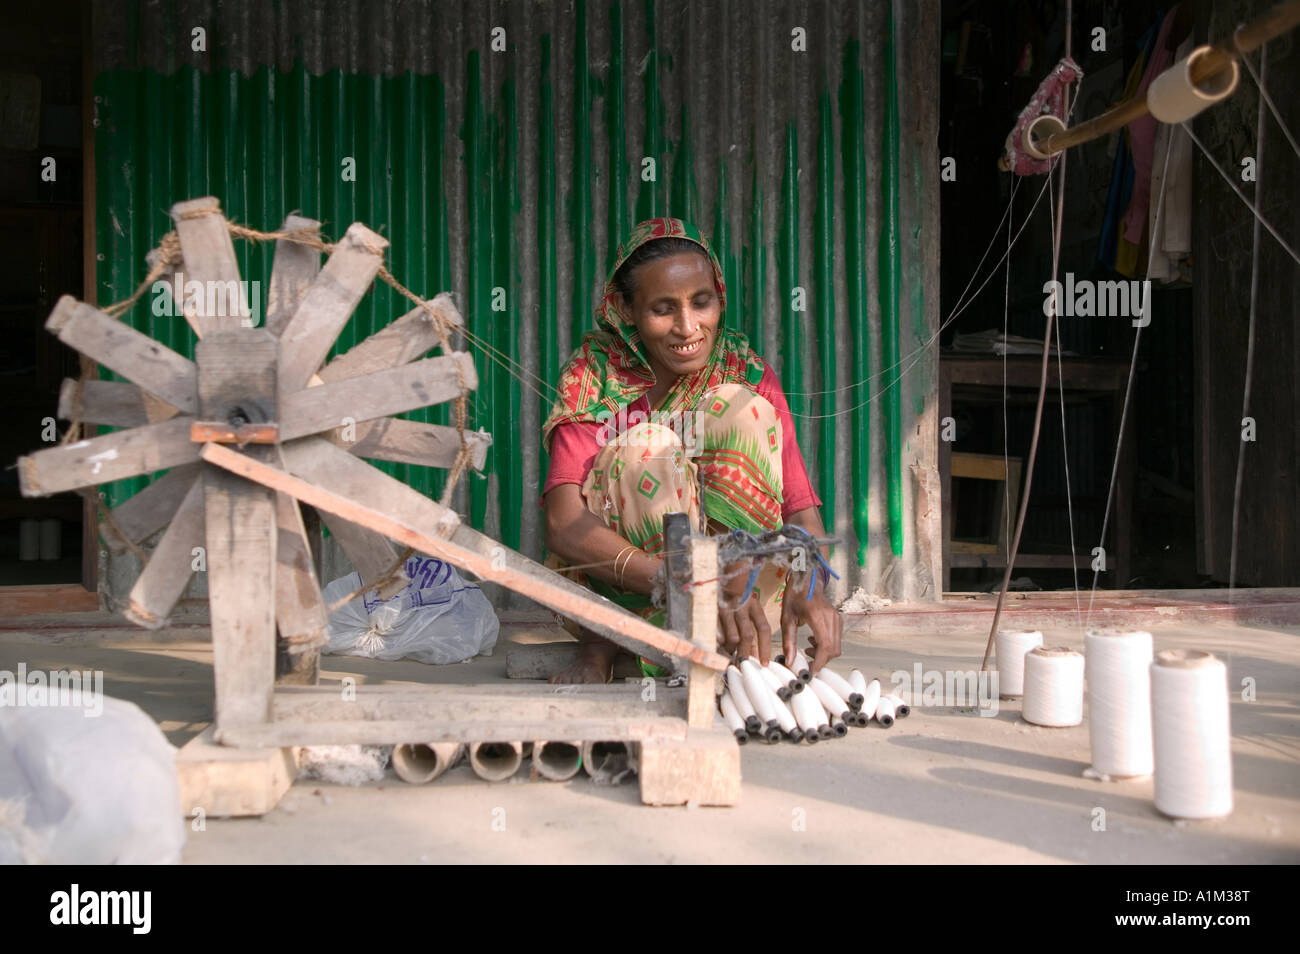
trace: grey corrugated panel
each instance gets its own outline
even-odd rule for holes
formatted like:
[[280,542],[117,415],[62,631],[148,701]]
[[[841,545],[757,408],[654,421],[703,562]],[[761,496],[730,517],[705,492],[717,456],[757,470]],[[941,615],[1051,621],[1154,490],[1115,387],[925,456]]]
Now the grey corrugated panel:
[[[140,257],[169,225],[163,212],[176,200],[214,190],[250,226],[273,229],[291,208],[322,219],[335,237],[358,215],[392,240],[394,273],[423,294],[444,283],[469,310],[474,247],[466,226],[475,197],[516,202],[506,227],[487,225],[491,261],[507,262],[510,274],[489,276],[506,288],[520,323],[517,339],[498,343],[532,375],[540,372],[538,272],[547,240],[555,260],[553,363],[564,361],[573,346],[569,319],[593,309],[621,220],[631,226],[642,193],[657,195],[656,212],[691,216],[707,234],[726,222],[728,256],[742,285],[729,289],[737,321],[764,328],[756,345],[775,369],[801,361],[803,389],[816,414],[824,385],[809,311],[797,354],[780,353],[789,289],[779,287],[777,260],[787,129],[793,129],[797,151],[798,281],[812,290],[819,96],[829,90],[835,162],[833,232],[836,339],[850,342],[845,280],[843,125],[839,100],[845,50],[856,39],[865,80],[866,242],[862,256],[871,360],[854,368],[847,346],[837,351],[834,442],[822,447],[815,418],[798,420],[799,438],[814,477],[821,454],[835,458],[836,507],[826,523],[847,542],[834,557],[845,594],[859,584],[893,595],[935,595],[915,531],[910,466],[932,467],[934,353],[924,353],[903,381],[905,548],[901,559],[889,554],[880,402],[870,405],[870,548],[865,568],[850,567],[853,538],[850,462],[852,406],[882,391],[876,238],[880,234],[879,130],[870,117],[883,115],[880,67],[888,10],[884,3],[665,0],[612,6],[598,2],[382,2],[289,0],[285,3],[95,0],[94,53],[102,112],[116,121],[98,131],[101,301],[111,300],[144,271]],[[907,357],[937,318],[937,2],[907,3],[895,2],[903,137],[900,147],[903,221],[904,257],[900,352]],[[486,528],[539,557],[540,398],[524,386],[519,407],[497,407],[491,422],[497,445],[487,479]],[[470,55],[477,56],[492,168],[474,182],[468,177],[465,109]],[[358,340],[404,310],[386,288],[365,301],[340,345]],[[542,35],[551,38],[553,166],[538,148]],[[662,139],[655,191],[640,182],[640,161],[657,115]],[[514,96],[517,165],[511,179],[501,167],[505,98]],[[554,235],[539,238],[539,181],[545,167],[554,175]],[[336,179],[341,155],[356,155],[367,180],[347,189]],[[626,214],[612,216],[613,157],[626,157],[618,198]],[[426,493],[441,485],[417,467],[398,473]],[[590,147],[591,177],[575,178],[575,152],[582,141]],[[591,83],[591,111],[574,115],[578,80]],[[506,481],[524,484],[517,511],[504,512]],[[621,87],[623,126],[608,123],[609,96]],[[491,339],[493,315],[468,313],[474,332]],[[208,52],[193,53],[188,40],[195,25],[207,30]],[[491,29],[506,29],[509,51],[490,52]],[[791,28],[806,28],[808,53],[791,51]],[[655,69],[659,111],[647,109],[647,76]],[[586,59],[576,63],[578,16],[586,23]],[[762,285],[745,287],[743,275],[762,261]],[[240,252],[265,277],[267,256]],[[590,200],[584,218],[573,215],[578,190]],[[754,246],[755,205],[761,201],[761,247]],[[467,513],[471,498],[462,484],[455,506]],[[446,112],[440,129],[432,129],[440,96]],[[577,269],[582,248],[592,249],[586,273]],[[744,302],[762,303],[762,316],[743,313]],[[484,393],[474,403],[481,413],[494,399]],[[611,76],[613,52],[620,53],[621,74]],[[108,244],[113,221],[127,230]],[[416,149],[407,138],[421,116]],[[727,202],[718,209],[724,174]]]

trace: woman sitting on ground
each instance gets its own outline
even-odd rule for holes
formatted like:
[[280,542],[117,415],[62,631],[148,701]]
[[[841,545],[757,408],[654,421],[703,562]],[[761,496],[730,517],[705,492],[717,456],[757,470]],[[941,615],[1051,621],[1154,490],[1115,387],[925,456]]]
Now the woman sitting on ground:
[[[581,582],[661,627],[666,613],[652,605],[650,595],[662,561],[664,514],[686,512],[696,532],[739,529],[758,534],[791,523],[818,537],[825,535],[786,399],[773,372],[738,332],[723,328],[726,294],[720,266],[707,241],[691,226],[677,219],[661,218],[641,222],[620,249],[597,315],[599,329],[586,335],[562,373],[558,399],[543,428],[543,441],[550,454],[550,470],[543,492],[547,548],[558,564],[589,565]],[[805,623],[812,629],[810,658],[814,672],[840,653],[842,619],[825,595],[826,573],[821,570],[810,598],[807,579],[786,589],[786,569],[766,560],[748,599],[740,606],[749,576],[741,566],[726,568],[719,594],[719,647],[768,662],[773,632],[779,629],[787,659],[795,653],[797,628]],[[610,682],[618,646],[579,627],[580,651],[576,665],[552,678],[553,682]],[[643,660],[643,672],[660,674]]]

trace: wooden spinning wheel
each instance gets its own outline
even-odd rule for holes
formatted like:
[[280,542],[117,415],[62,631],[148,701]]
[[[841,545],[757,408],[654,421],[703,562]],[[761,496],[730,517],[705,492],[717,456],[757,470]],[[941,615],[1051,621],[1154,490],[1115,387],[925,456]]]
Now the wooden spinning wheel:
[[[165,475],[108,513],[103,532],[109,546],[132,549],[164,530],[130,593],[125,614],[142,627],[162,627],[190,579],[193,548],[205,546],[214,655],[217,742],[244,746],[492,740],[527,730],[523,738],[685,738],[685,727],[711,723],[713,675],[728,664],[714,649],[716,546],[692,547],[690,607],[675,631],[660,629],[461,523],[456,513],[365,462],[367,458],[445,467],[483,466],[490,436],[390,416],[456,398],[478,385],[472,356],[448,346],[463,321],[450,297],[442,294],[418,306],[327,364],[329,350],[381,268],[387,240],[356,222],[320,263],[319,222],[290,215],[278,236],[263,327],[254,327],[242,295],[231,232],[215,198],[201,198],[173,206],[177,240],[153,257],[151,277],[183,272],[185,281],[229,291],[222,315],[187,298],[183,314],[199,337],[193,362],[106,313],[67,296],[59,301],[46,324],[61,340],[128,381],[65,382],[59,415],[78,422],[119,426],[121,430],[20,457],[20,486],[26,497],[53,494],[166,470]],[[367,585],[401,588],[399,546],[438,557],[482,579],[501,584],[580,622],[632,651],[692,676],[683,713],[649,712],[629,687],[580,687],[562,704],[540,698],[549,687],[487,691],[480,687],[436,687],[418,698],[372,692],[370,708],[332,709],[339,692],[316,687],[316,649],[326,640],[328,620],[300,511],[301,502],[316,507]],[[277,630],[281,655],[293,661],[276,686]],[[495,704],[509,705],[515,721],[488,718]]]

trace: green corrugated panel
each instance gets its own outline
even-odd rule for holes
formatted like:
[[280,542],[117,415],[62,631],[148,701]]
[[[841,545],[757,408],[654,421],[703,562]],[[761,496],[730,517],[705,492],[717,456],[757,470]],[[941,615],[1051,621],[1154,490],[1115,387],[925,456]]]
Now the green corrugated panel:
[[835,527],[837,492],[835,474],[837,435],[835,411],[837,402],[837,344],[835,328],[834,271],[834,134],[829,90],[824,91],[819,100],[819,121],[817,163],[817,201],[814,222],[815,258],[815,283],[813,291],[821,375],[821,393],[817,408],[819,431],[817,471],[820,496],[823,502],[823,520],[827,527]]
[[[804,378],[803,324],[808,318],[806,289],[802,295],[802,311],[795,311],[795,290],[799,285],[799,213],[797,132],[794,122],[787,123],[781,189],[781,211],[777,254],[778,298],[776,313],[781,323],[781,357],[779,362],[782,387],[787,393],[792,412],[802,418],[808,413]],[[808,427],[796,428],[806,457],[811,435]]]
[[[643,74],[644,98],[644,121],[643,156],[636,162],[640,183],[636,207],[638,221],[665,215],[664,200],[666,193],[662,191],[660,181],[667,171],[663,168],[664,158],[663,104],[661,99],[659,82],[658,51],[654,44],[656,0],[644,0],[646,24],[645,31],[652,43],[646,55]],[[646,158],[654,159],[654,175],[647,178],[644,162]]]
[[867,305],[867,229],[865,133],[864,80],[859,43],[852,41],[847,44],[843,59],[843,78],[840,90],[840,111],[842,127],[842,161],[844,170],[845,240],[845,269],[848,317],[853,349],[853,373],[858,386],[849,391],[853,437],[851,464],[853,499],[852,511],[854,531],[858,541],[857,561],[860,566],[866,564],[870,527],[868,501],[870,482],[870,402],[871,393],[869,340],[871,333]]
[[[476,7],[438,0],[416,15],[409,42],[372,44],[336,37],[304,39],[312,0],[286,0],[289,37],[256,38],[240,50],[195,58],[180,44],[163,54],[137,49],[143,6],[128,0],[99,0],[123,28],[106,56],[115,67],[94,78],[100,124],[96,132],[98,301],[105,304],[128,296],[145,273],[143,257],[172,226],[165,212],[177,200],[208,194],[219,196],[230,219],[263,230],[276,229],[291,210],[320,219],[330,240],[359,220],[390,239],[390,270],[418,295],[453,289],[473,333],[554,387],[563,359],[564,321],[571,347],[589,327],[607,261],[636,219],[669,213],[708,225],[728,285],[730,326],[745,331],[782,375],[830,526],[844,513],[866,559],[869,487],[876,472],[885,477],[892,544],[911,516],[899,510],[901,432],[915,415],[891,394],[883,418],[889,459],[870,459],[873,341],[882,333],[883,366],[895,362],[903,342],[869,308],[868,268],[882,246],[903,236],[916,338],[925,338],[922,271],[914,228],[888,200],[878,217],[866,199],[890,170],[891,136],[883,136],[881,169],[865,153],[887,104],[885,47],[862,49],[852,34],[865,21],[883,39],[886,15],[864,4],[857,15],[828,8],[819,45],[831,55],[816,76],[788,57],[788,38],[732,7],[718,24],[705,9],[676,0],[574,2],[571,7],[493,6],[508,30],[509,49],[493,53]],[[536,456],[545,479],[547,457],[519,427],[525,386],[476,348],[481,389],[472,396],[470,424],[493,432],[487,479],[468,475],[471,524],[500,526],[503,541],[536,550],[532,488],[523,487],[523,459]],[[343,351],[410,308],[381,285],[364,299],[335,346]],[[192,354],[195,339],[183,319],[152,315],[146,300],[127,319],[182,354]],[[757,69],[787,69],[818,102],[817,117],[792,114],[788,92],[778,83],[759,83]],[[721,63],[687,63],[688,34],[706,24],[733,31],[716,49]],[[235,242],[244,278],[269,281],[271,247]],[[388,463],[382,467],[428,495],[441,492],[443,472]],[[166,0],[147,8],[164,21],[149,37],[185,35],[177,5]],[[798,167],[799,135],[812,136],[817,125],[814,168]],[[376,3],[373,16],[404,23],[410,11]],[[449,404],[407,415],[449,424]],[[229,0],[230,22],[259,22],[238,0]],[[108,488],[114,504],[143,484],[143,478]],[[849,348],[847,384],[839,391],[835,361]],[[790,292],[798,284],[812,313],[793,311]],[[774,300],[765,300],[769,255],[777,270]],[[286,48],[313,66],[277,67]],[[247,69],[196,70],[191,64],[237,62]],[[536,273],[525,273],[526,242],[536,242]],[[534,320],[539,355],[520,351]],[[654,182],[641,179],[643,155],[656,161]],[[340,178],[345,157],[356,161],[356,182]],[[715,70],[707,89],[686,68]],[[495,287],[505,289],[505,312],[492,311]],[[628,116],[628,90],[646,97]],[[836,142],[832,95],[838,98],[840,142]],[[784,142],[769,142],[765,131],[785,128]],[[535,313],[520,306],[536,290]],[[671,142],[667,117],[681,117]],[[833,287],[844,275],[843,302]]]
[[[626,134],[624,42],[622,28],[622,11],[619,3],[609,5],[611,46],[609,71],[603,86],[606,105],[606,125],[609,137],[608,204],[607,216],[608,230],[606,257],[602,274],[607,273],[614,263],[618,246],[630,230],[627,205],[629,164],[627,157]],[[574,338],[575,347],[579,339]]]
[[[560,373],[561,359],[558,337],[559,306],[558,302],[556,198],[554,80],[552,72],[552,37],[544,34],[541,38],[541,70],[539,96],[537,227],[537,244],[539,257],[538,286],[538,323],[539,375],[544,382],[556,382]],[[539,437],[539,476],[543,485],[549,469],[549,455],[541,446]],[[545,421],[553,403],[544,396],[539,399],[539,420]]]
[[573,120],[573,163],[570,191],[568,228],[573,240],[572,300],[570,326],[570,344],[576,348],[583,334],[593,326],[595,282],[595,249],[590,227],[594,213],[592,195],[593,173],[591,120],[592,116],[593,82],[590,70],[585,0],[575,0],[575,40],[574,61],[572,65],[574,113]]
[[[265,231],[273,231],[293,209],[322,220],[325,237],[336,240],[352,221],[362,221],[392,241],[388,259],[395,276],[418,294],[431,295],[450,287],[451,275],[441,157],[445,121],[444,94],[438,77],[389,78],[332,73],[313,78],[301,66],[286,74],[265,66],[248,78],[228,69],[207,74],[187,67],[166,78],[152,71],[102,73],[94,80],[99,120],[96,143],[97,197],[98,301],[103,305],[125,298],[146,275],[144,257],[172,227],[167,211],[176,201],[209,194],[219,197],[228,219]],[[386,285],[377,282],[340,335],[333,351],[340,354],[409,309],[409,303]],[[153,314],[152,296],[146,296],[125,319],[177,352],[192,357],[195,337],[182,318]],[[259,308],[263,310],[275,246],[235,240],[236,254],[244,280],[261,282]],[[433,495],[441,490],[442,471],[376,461],[382,469]],[[116,506],[146,484],[146,477],[106,486],[109,502]],[[413,411],[414,420],[448,419],[446,409]],[[357,161],[356,181],[342,181],[344,158]],[[170,116],[183,116],[183,135],[169,133]],[[490,225],[480,234],[490,240]]]

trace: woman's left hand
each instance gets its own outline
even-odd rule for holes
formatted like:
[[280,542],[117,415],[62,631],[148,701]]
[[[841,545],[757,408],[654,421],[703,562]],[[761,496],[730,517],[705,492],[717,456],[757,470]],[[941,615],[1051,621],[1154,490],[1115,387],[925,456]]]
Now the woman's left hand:
[[807,624],[812,630],[810,644],[813,651],[810,663],[812,671],[816,674],[828,661],[841,655],[842,616],[825,595],[822,581],[815,584],[812,598],[807,597],[808,578],[803,576],[797,580],[788,578],[782,605],[781,624],[783,650],[788,661],[792,660],[797,648],[796,635],[800,625]]

